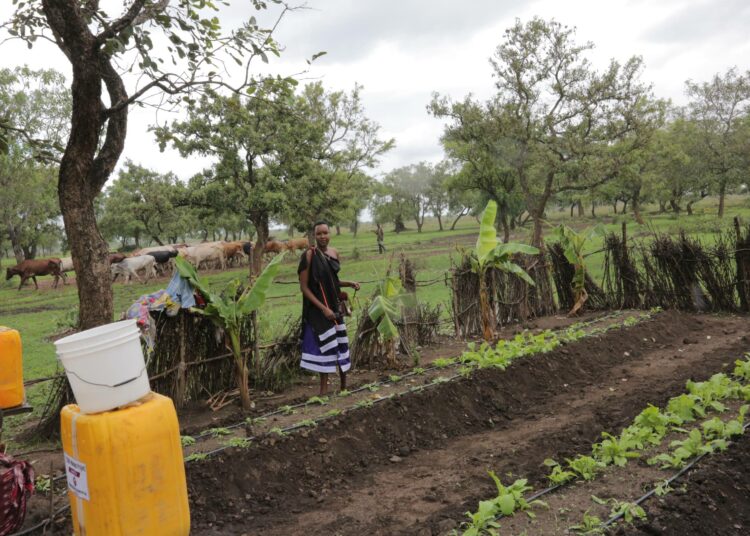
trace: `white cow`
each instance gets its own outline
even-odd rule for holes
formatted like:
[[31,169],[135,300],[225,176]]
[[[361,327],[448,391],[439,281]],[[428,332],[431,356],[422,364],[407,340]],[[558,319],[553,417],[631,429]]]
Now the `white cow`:
[[64,286],[67,280],[67,272],[74,272],[74,270],[72,258],[61,258],[61,273]]
[[113,282],[119,274],[124,276],[128,284],[133,275],[140,283],[141,280],[137,272],[143,270],[145,273],[146,279],[144,283],[147,283],[151,277],[156,277],[155,262],[154,256],[146,255],[142,255],[127,258],[121,262],[112,264],[110,268],[113,278]]
[[203,262],[219,262],[222,270],[226,269],[226,257],[223,248],[219,245],[211,245],[204,244],[197,246],[193,246],[185,248],[180,253],[199,270],[201,265]]

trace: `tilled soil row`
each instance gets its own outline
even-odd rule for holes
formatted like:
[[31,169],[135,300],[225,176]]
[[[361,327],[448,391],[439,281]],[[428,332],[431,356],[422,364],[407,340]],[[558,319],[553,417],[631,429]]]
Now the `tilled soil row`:
[[673,484],[674,491],[662,498],[652,498],[643,505],[647,513],[647,520],[632,526],[619,527],[615,532],[618,536],[670,536],[703,535],[742,536],[750,533],[750,471],[750,438],[744,436],[739,438],[724,452],[705,458],[689,472]]
[[747,332],[747,318],[692,316],[668,311],[650,322],[574,343],[550,353],[521,360],[505,370],[481,370],[468,379],[442,384],[426,392],[409,394],[345,416],[290,438],[271,439],[254,449],[233,451],[187,467],[195,534],[442,534],[454,527],[467,509],[474,509],[478,500],[492,496],[493,487],[485,472],[491,468],[501,475],[527,476],[540,485],[546,470],[540,463],[546,457],[562,458],[589,449],[602,430],[619,430],[649,403],[659,405],[683,390],[686,379],[703,380],[739,356],[749,343],[739,337]]

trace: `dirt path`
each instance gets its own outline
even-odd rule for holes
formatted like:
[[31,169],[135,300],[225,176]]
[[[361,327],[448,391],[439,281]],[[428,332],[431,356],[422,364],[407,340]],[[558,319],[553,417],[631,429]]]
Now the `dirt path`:
[[540,465],[547,456],[559,459],[590,448],[602,430],[618,430],[649,403],[660,404],[683,390],[686,379],[704,379],[730,363],[750,347],[746,336],[750,322],[747,318],[686,315],[669,311],[649,323],[587,339],[542,356],[518,362],[505,371],[481,370],[470,379],[441,385],[427,392],[413,394],[346,416],[298,436],[267,442],[252,450],[232,452],[189,467],[188,474],[195,534],[427,535],[443,534],[456,526],[466,510],[474,509],[478,500],[492,496],[493,486],[486,473],[489,468],[501,475],[526,476],[539,483],[547,470]]

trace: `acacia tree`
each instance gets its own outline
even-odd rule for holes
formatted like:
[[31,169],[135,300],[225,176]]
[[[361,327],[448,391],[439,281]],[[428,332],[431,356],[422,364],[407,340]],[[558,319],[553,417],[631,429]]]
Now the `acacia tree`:
[[505,38],[490,61],[493,67],[497,93],[481,110],[489,124],[502,151],[500,158],[509,169],[508,174],[518,182],[527,210],[535,224],[531,243],[543,250],[542,230],[547,203],[555,193],[568,190],[586,191],[615,177],[624,163],[624,157],[634,149],[640,147],[661,121],[663,106],[651,98],[650,88],[638,82],[643,61],[635,56],[622,65],[613,60],[603,73],[596,72],[584,56],[593,44],[577,44],[574,40],[574,31],[555,22],[535,18],[525,24],[519,21],[505,32]]
[[[518,199],[519,194],[517,174],[511,165],[513,148],[501,129],[501,125],[492,114],[492,103],[482,104],[467,97],[461,102],[452,102],[447,98],[434,95],[428,109],[434,117],[447,119],[451,122],[445,126],[441,140],[447,155],[461,164],[461,169],[449,182],[449,189],[455,192],[475,192],[484,196],[484,201],[490,199],[495,201],[498,207],[498,221],[503,231],[503,241],[508,242],[510,234],[510,222],[515,215],[513,208],[519,206]],[[463,206],[461,210],[469,211]]]
[[732,67],[723,76],[716,74],[710,82],[697,83],[690,80],[686,82],[686,91],[691,100],[689,104],[690,117],[696,122],[703,147],[707,148],[704,162],[714,177],[716,192],[719,196],[718,216],[723,218],[725,197],[728,188],[736,184],[743,178],[748,150],[748,134],[745,125],[750,114],[750,70],[742,76]]
[[301,132],[307,127],[300,116],[294,113],[294,82],[286,79],[266,78],[255,86],[253,95],[244,97],[238,95],[224,96],[211,92],[202,96],[196,106],[189,110],[187,119],[154,128],[162,150],[170,141],[184,156],[195,154],[214,156],[219,160],[212,172],[214,179],[223,182],[228,181],[233,184],[238,196],[236,209],[240,209],[256,229],[258,247],[254,248],[251,269],[254,274],[260,273],[263,246],[268,238],[271,219],[281,214],[284,204],[283,184],[274,168],[289,145],[296,146]]
[[185,188],[173,173],[161,174],[128,160],[115,181],[107,188],[103,206],[103,212],[100,222],[103,231],[113,233],[118,232],[121,228],[130,230],[133,235],[139,238],[140,233],[160,245],[178,235],[185,234],[184,221],[181,217],[181,211],[175,209],[176,205],[188,195]]
[[344,223],[363,207],[361,192],[369,191],[370,179],[365,173],[377,164],[379,158],[394,146],[394,141],[380,139],[380,126],[366,117],[361,98],[362,86],[356,85],[350,92],[340,91],[326,91],[321,83],[313,83],[305,86],[296,102],[295,112],[304,119],[304,127],[297,130],[295,142],[286,146],[286,151],[280,155],[277,171],[284,184],[286,195],[286,216],[299,231],[310,233],[312,223],[319,218],[326,218],[333,224]]
[[[14,1],[15,13],[3,26],[12,37],[23,39],[31,46],[40,41],[51,41],[66,57],[72,68],[72,109],[70,134],[60,164],[58,196],[77,277],[80,327],[87,328],[110,322],[113,316],[113,298],[107,258],[107,244],[97,228],[94,202],[115,167],[124,148],[130,107],[137,103],[174,104],[191,99],[190,94],[209,86],[221,86],[236,92],[254,86],[249,71],[250,60],[279,52],[269,31],[260,28],[253,17],[233,31],[224,32],[217,17],[206,17],[206,11],[218,10],[212,2],[204,0],[130,0],[120,16],[113,16],[100,7],[98,0],[44,0],[37,2]],[[232,86],[218,74],[229,65],[224,60],[240,63],[242,74]],[[256,9],[266,8],[262,0],[252,0]],[[127,89],[131,73],[134,87]]]

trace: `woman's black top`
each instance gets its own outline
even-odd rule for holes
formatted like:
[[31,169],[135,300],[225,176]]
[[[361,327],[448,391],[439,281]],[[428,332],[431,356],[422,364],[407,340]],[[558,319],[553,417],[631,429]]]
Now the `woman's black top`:
[[[337,314],[339,310],[339,299],[340,285],[338,274],[340,267],[339,260],[329,256],[317,248],[311,248],[303,253],[300,260],[297,273],[299,274],[308,267],[307,254],[312,251],[310,268],[308,280],[308,286],[319,301]],[[303,293],[303,308],[302,315],[303,321],[311,325],[316,334],[324,333],[334,326],[334,322],[329,320],[324,316],[322,311],[306,298]]]

